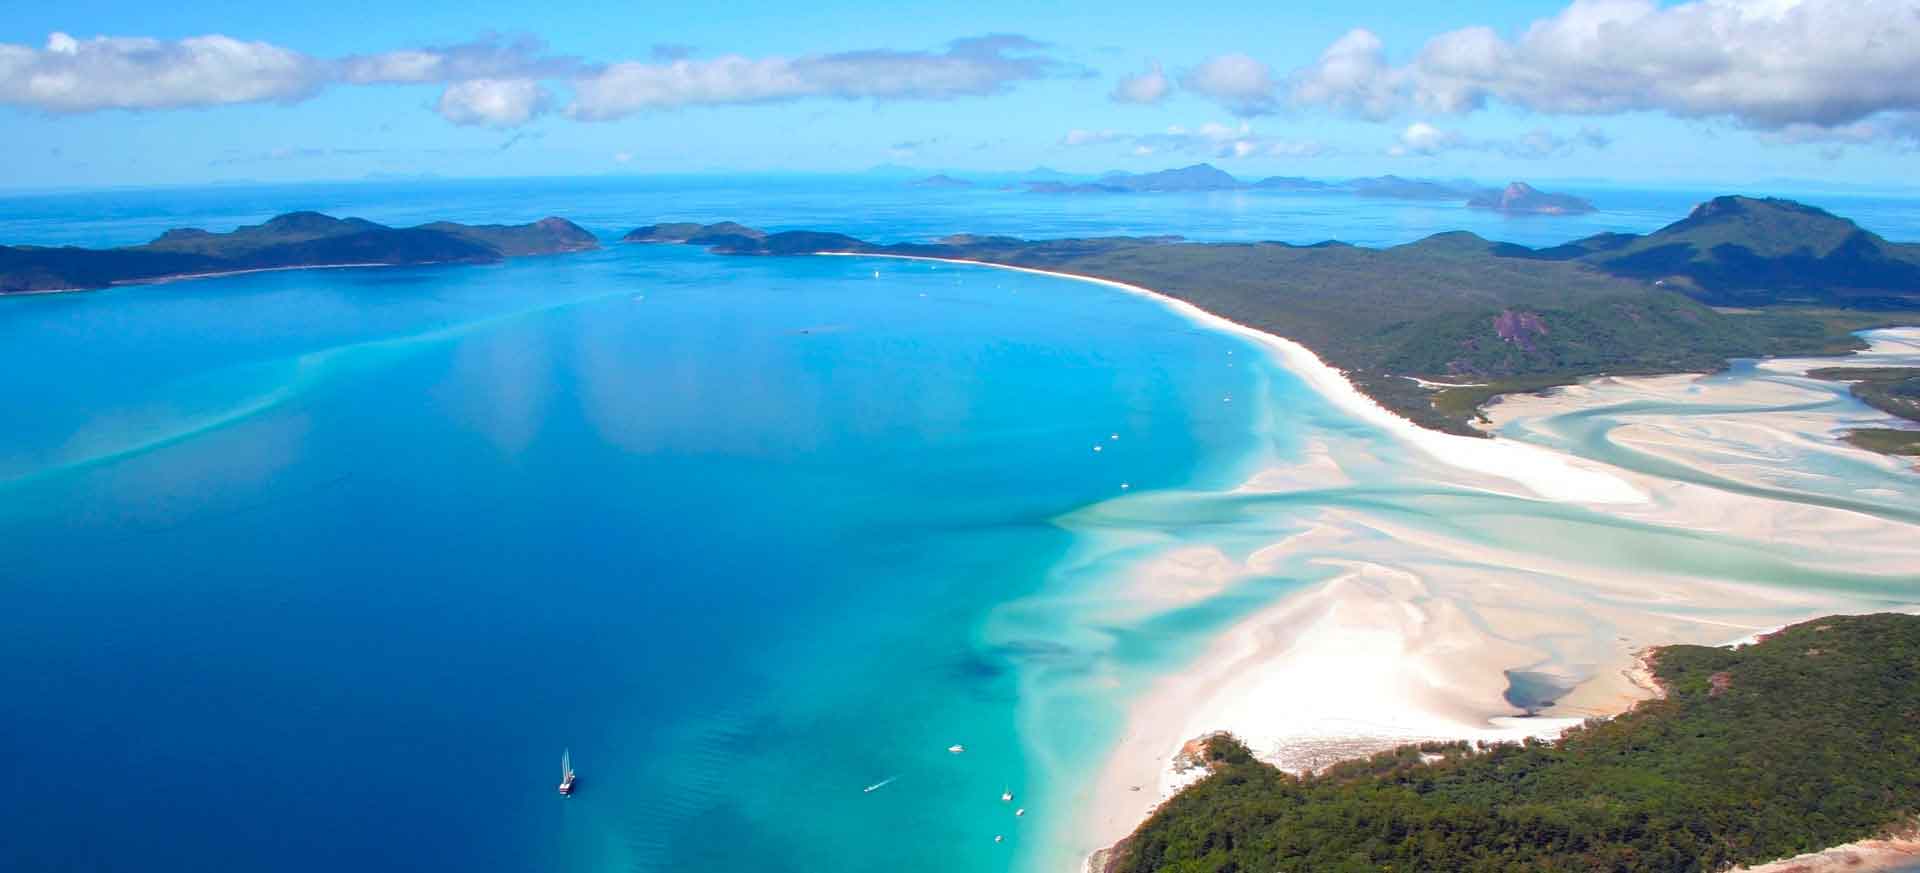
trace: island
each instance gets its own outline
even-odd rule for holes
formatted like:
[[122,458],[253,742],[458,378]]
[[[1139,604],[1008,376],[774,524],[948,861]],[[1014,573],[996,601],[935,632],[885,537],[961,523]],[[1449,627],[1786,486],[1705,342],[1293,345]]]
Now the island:
[[581,251],[599,247],[596,237],[570,221],[551,217],[524,225],[467,225],[441,221],[410,228],[395,228],[356,218],[341,219],[315,212],[295,212],[219,234],[192,227],[169,230],[147,244],[109,249],[0,245],[0,294],[78,290],[257,271],[326,267],[488,263],[512,257]]
[[1920,323],[1920,245],[1894,243],[1824,210],[1786,200],[1725,196],[1701,204],[1683,219],[1646,235],[1608,233],[1537,250],[1457,231],[1378,250],[1341,243],[1196,243],[1168,237],[1116,237],[1030,241],[1013,237],[958,235],[927,243],[879,245],[841,234],[816,231],[761,233],[736,224],[656,226],[635,231],[628,239],[688,242],[728,255],[875,254],[976,261],[1107,279],[1145,287],[1240,323],[1300,342],[1347,375],[1356,387],[1392,411],[1430,428],[1479,436],[1482,404],[1503,393],[1539,390],[1593,376],[1713,371],[1740,356],[1843,354],[1863,347],[1854,330]]
[[1584,199],[1570,195],[1543,192],[1523,182],[1516,181],[1509,184],[1506,188],[1496,192],[1482,192],[1471,197],[1467,202],[1468,207],[1486,209],[1515,214],[1536,214],[1559,215],[1587,213],[1594,211],[1593,205]]
[[1146,173],[1111,172],[1089,182],[1055,178],[1025,182],[1026,191],[1043,194],[1100,194],[1210,192],[1245,190],[1318,194],[1340,193],[1375,198],[1462,202],[1479,207],[1546,215],[1562,215],[1593,211],[1593,205],[1577,197],[1540,191],[1523,182],[1514,182],[1505,189],[1488,189],[1470,182],[1446,182],[1405,178],[1393,175],[1326,182],[1291,176],[1272,176],[1248,183],[1208,163]]
[[1552,871],[1711,871],[1764,862],[1878,837],[1913,834],[1920,811],[1920,616],[1890,613],[1818,619],[1791,626],[1739,647],[1668,646],[1645,655],[1661,694],[1612,719],[1594,719],[1551,742],[1410,745],[1311,773],[1286,773],[1260,761],[1230,735],[1204,740],[1205,776],[1161,806],[1133,835],[1098,859],[1101,873],[1393,870]]
[[1416,200],[1461,201],[1486,194],[1484,190],[1469,184],[1407,179],[1392,174],[1378,177],[1350,179],[1342,186],[1356,195],[1369,197]]
[[1116,172],[1109,173],[1090,183],[1079,183],[1056,181],[1027,182],[1028,190],[1037,193],[1144,193],[1214,191],[1235,190],[1245,187],[1237,178],[1208,164],[1202,163],[1186,167],[1139,174]]
[[913,187],[926,188],[970,188],[976,184],[966,179],[957,178],[946,174],[937,174],[908,183]]

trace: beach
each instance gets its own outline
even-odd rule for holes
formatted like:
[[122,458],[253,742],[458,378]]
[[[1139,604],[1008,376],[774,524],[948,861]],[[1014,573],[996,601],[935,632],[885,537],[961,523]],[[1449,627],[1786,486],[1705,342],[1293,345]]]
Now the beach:
[[[1415,741],[1550,738],[1587,718],[1612,716],[1657,693],[1641,659],[1651,647],[1670,644],[1728,645],[1818,614],[1920,609],[1914,523],[1896,513],[1861,512],[1900,493],[1901,465],[1832,438],[1862,412],[1803,386],[1727,381],[1714,396],[1698,397],[1702,375],[1598,381],[1546,395],[1512,397],[1494,406],[1489,440],[1421,429],[1379,407],[1307,349],[1138,286],[1055,272],[1154,299],[1196,324],[1244,337],[1339,409],[1377,429],[1372,441],[1322,440],[1296,460],[1260,470],[1223,498],[1124,496],[1061,519],[1066,528],[1138,553],[1138,538],[1118,535],[1131,521],[1144,529],[1169,525],[1170,500],[1229,499],[1246,515],[1270,501],[1297,523],[1263,546],[1229,551],[1182,543],[1147,559],[1094,613],[1100,622],[1150,623],[1259,579],[1311,580],[1231,625],[1185,665],[1156,679],[1127,706],[1124,727],[1059,839],[1086,866],[1203,770],[1180,763],[1182,747],[1217,730],[1237,734],[1261,758],[1289,771],[1303,771]],[[1623,416],[1604,431],[1646,465],[1551,437],[1562,415],[1594,420],[1594,411],[1625,402],[1621,392],[1705,410],[1679,423]],[[1431,504],[1462,507],[1439,517],[1377,506],[1350,497],[1379,481],[1429,483]],[[1771,467],[1810,454],[1841,465],[1841,474],[1770,474]],[[1592,532],[1565,544],[1528,532],[1547,518]],[[1512,698],[1522,676],[1553,689],[1552,699],[1524,708]],[[1864,490],[1850,485],[1861,471],[1892,480]],[[1724,422],[1719,411],[1737,401],[1748,421]],[[1669,477],[1668,465],[1692,471],[1686,479]]]

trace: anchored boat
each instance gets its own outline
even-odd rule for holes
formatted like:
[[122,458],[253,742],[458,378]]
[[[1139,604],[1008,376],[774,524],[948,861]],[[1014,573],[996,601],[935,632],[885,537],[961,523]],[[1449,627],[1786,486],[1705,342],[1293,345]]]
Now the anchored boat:
[[562,779],[558,787],[558,792],[563,796],[571,796],[576,783],[576,774],[571,764],[570,755],[570,749],[563,750],[562,767]]

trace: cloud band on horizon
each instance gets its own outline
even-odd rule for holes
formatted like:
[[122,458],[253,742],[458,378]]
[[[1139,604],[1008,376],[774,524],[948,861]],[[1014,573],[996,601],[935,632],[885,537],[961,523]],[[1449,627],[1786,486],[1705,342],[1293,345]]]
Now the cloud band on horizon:
[[580,121],[612,120],[642,112],[701,106],[767,103],[815,98],[886,101],[937,101],[1004,93],[1020,83],[1071,74],[1075,69],[1047,54],[1047,45],[1019,35],[995,34],[954,40],[938,51],[865,50],[832,54],[755,58],[733,55],[704,59],[676,56],[601,64],[546,53],[538,39],[487,36],[470,43],[326,59],[272,44],[214,34],[169,41],[140,37],[96,37],[84,40],[56,31],[41,48],[0,43],[0,103],[54,114],[189,109],[252,103],[298,104],[332,87],[425,84],[447,86],[434,109],[451,123],[505,128],[524,124],[554,108],[557,102],[543,81],[569,85],[573,95],[560,112]]

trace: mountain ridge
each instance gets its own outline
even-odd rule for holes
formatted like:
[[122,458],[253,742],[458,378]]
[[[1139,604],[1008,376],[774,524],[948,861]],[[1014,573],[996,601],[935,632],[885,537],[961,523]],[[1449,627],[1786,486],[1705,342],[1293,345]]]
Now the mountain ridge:
[[396,228],[357,218],[337,218],[314,211],[284,213],[258,225],[244,225],[222,234],[191,227],[170,229],[146,244],[106,249],[71,247],[0,246],[0,294],[95,289],[118,285],[251,271],[337,266],[412,265],[495,262],[505,258],[581,251],[599,247],[597,238],[572,222],[554,216],[523,225],[469,225],[441,221],[409,228]]

